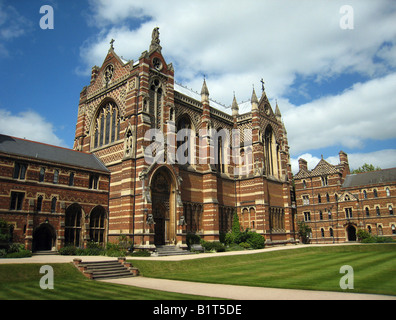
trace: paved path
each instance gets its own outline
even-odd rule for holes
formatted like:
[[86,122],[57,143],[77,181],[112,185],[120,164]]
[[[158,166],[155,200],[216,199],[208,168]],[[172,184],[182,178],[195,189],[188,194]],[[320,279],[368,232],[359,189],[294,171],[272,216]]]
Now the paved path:
[[[257,287],[201,283],[195,282],[170,280],[140,277],[135,277],[131,278],[127,278],[103,280],[102,281],[151,289],[197,295],[239,300],[396,300],[396,296],[392,296],[337,292],[285,289],[280,289]],[[297,249],[307,247],[303,245],[290,246],[267,248],[259,250],[254,250],[227,252],[214,254],[210,253],[163,257],[134,257],[130,260],[152,260],[175,261],[223,256],[246,254],[251,254],[278,250]],[[74,258],[80,258],[84,261],[117,260],[113,257],[95,256],[75,256],[47,255],[38,255],[29,258],[9,259],[0,259],[0,264],[11,263],[35,263],[42,264],[65,263],[72,262]],[[309,245],[310,247],[317,245]]]
[[132,278],[116,279],[100,280],[104,282],[135,286],[138,287],[186,294],[206,296],[237,300],[396,300],[396,297],[392,296],[377,295],[321,291],[301,290],[281,289],[243,286],[231,285],[213,284],[171,280],[141,277],[134,277]]

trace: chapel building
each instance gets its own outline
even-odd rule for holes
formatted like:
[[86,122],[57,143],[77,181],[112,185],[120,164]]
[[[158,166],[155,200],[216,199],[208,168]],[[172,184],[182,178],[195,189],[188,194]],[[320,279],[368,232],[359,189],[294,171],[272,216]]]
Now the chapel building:
[[173,65],[165,61],[160,44],[158,28],[154,28],[149,50],[143,52],[137,61],[125,61],[116,54],[112,42],[101,67],[92,67],[91,83],[80,92],[74,149],[96,155],[105,165],[111,173],[109,199],[109,216],[108,231],[109,241],[115,241],[121,234],[133,241],[135,248],[155,249],[158,245],[172,244],[185,247],[187,233],[197,234],[206,241],[217,241],[225,233],[231,230],[233,214],[237,211],[242,227],[255,231],[265,237],[267,244],[295,242],[294,209],[291,199],[291,169],[287,136],[278,105],[274,112],[263,88],[261,98],[257,97],[254,88],[250,101],[238,104],[235,97],[230,108],[211,100],[206,79],[199,94],[175,82]]

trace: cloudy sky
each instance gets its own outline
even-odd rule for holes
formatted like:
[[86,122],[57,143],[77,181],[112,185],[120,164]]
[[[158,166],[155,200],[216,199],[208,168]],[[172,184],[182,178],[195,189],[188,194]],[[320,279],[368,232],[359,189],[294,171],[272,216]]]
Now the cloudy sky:
[[[266,93],[274,107],[277,100],[287,130],[294,172],[299,157],[305,158],[312,170],[322,156],[331,163],[338,164],[338,152],[342,150],[348,153],[351,167],[356,168],[367,162],[383,168],[396,167],[396,1],[382,0],[336,1],[272,0],[93,0],[89,1],[73,0],[22,0],[14,1],[0,0],[0,74],[2,79],[0,89],[0,133],[7,134],[69,147],[73,144],[79,94],[83,87],[89,84],[92,65],[101,65],[107,53],[110,39],[115,38],[115,51],[126,60],[136,60],[150,45],[152,28],[159,26],[162,52],[167,62],[175,65],[175,80],[199,92],[205,74],[211,98],[231,106],[234,91],[238,102],[246,101],[251,97],[252,85],[259,92],[261,88],[260,79],[264,79]],[[40,7],[44,4],[50,5],[54,13],[54,29],[40,28],[40,20],[46,17],[46,12],[40,13]]]

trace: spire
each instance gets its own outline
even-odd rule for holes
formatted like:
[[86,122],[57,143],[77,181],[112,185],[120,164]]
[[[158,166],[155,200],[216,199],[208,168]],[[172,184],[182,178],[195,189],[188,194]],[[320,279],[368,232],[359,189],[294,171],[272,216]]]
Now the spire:
[[235,94],[234,92],[234,96],[231,108],[232,110],[232,115],[234,116],[238,116],[239,111],[239,107],[237,102],[236,99]]
[[208,101],[209,99],[209,92],[206,84],[206,80],[204,77],[203,87],[202,85],[201,94],[201,100],[204,101]]
[[276,108],[275,113],[276,117],[281,118],[281,114],[278,104],[277,99],[276,101]]
[[251,99],[252,109],[253,110],[258,110],[258,99],[256,95],[254,87],[253,86],[253,91]]

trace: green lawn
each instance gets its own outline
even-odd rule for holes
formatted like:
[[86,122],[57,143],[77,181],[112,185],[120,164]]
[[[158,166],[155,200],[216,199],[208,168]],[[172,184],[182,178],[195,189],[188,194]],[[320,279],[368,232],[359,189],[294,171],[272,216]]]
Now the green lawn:
[[0,266],[0,300],[104,300],[186,300],[209,299],[204,297],[159,291],[106,283],[90,280],[86,278],[71,264],[55,264],[51,265],[54,270],[54,290],[45,290],[41,289],[39,284],[41,277],[45,275],[39,273],[41,264],[5,264]]
[[[351,265],[354,270],[354,290],[346,290],[350,292],[373,293],[381,294],[396,295],[396,244],[371,244],[370,245],[309,247],[298,249],[267,252],[249,255],[223,256],[174,262],[142,260],[131,260],[144,276],[171,279],[216,283],[283,288],[342,291],[339,286],[339,282],[343,274],[338,273],[342,265]],[[39,285],[40,278],[44,275],[39,273],[41,264],[2,264],[0,268],[0,300],[8,299],[105,300],[115,299],[120,300],[141,300],[204,299],[205,297],[187,295],[144,289],[89,280],[82,275],[72,264],[53,264],[54,272],[54,290],[42,290]]]
[[132,260],[134,266],[138,267],[142,275],[150,277],[213,283],[254,286],[318,290],[343,291],[338,284],[343,274],[339,273],[341,266],[346,265],[352,266],[354,271],[354,290],[347,290],[347,292],[362,293],[370,293],[396,295],[396,244],[366,244],[366,245],[310,247],[298,249],[267,252],[256,254],[218,257],[181,261],[177,262]]

